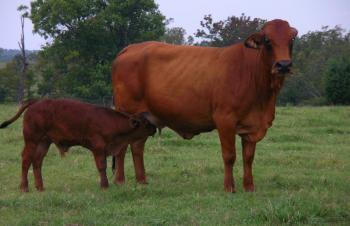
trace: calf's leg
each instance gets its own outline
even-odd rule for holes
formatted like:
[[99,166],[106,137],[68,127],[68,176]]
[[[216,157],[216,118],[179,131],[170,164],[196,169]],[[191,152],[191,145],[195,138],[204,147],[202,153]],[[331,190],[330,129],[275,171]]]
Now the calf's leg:
[[114,155],[113,158],[113,167],[111,168],[115,169],[115,165],[116,165],[116,169],[115,173],[114,182],[116,184],[123,184],[125,183],[124,164],[125,156],[127,149],[128,145],[126,145],[119,150],[118,150],[114,158]]
[[256,146],[256,142],[250,142],[242,138],[242,145],[243,165],[244,172],[243,181],[243,187],[245,191],[250,192],[254,191],[254,187],[252,171],[252,165],[254,158],[255,150]]
[[34,155],[33,164],[33,169],[35,181],[35,186],[38,191],[42,191],[44,190],[42,176],[42,164],[43,160],[47,153],[50,145],[50,144],[51,143],[43,141],[45,142],[40,142],[37,147]]
[[28,186],[28,171],[32,162],[33,155],[35,152],[37,144],[30,142],[25,142],[25,146],[22,152],[22,173],[20,186],[20,190],[23,192],[27,192],[29,191]]
[[106,156],[103,151],[104,150],[94,150],[93,152],[97,169],[98,169],[100,177],[100,184],[101,188],[108,188],[108,181],[107,177],[106,172],[107,163]]
[[139,140],[131,144],[131,148],[134,165],[135,173],[137,182],[141,184],[147,184],[145,169],[144,164],[144,151],[145,143],[147,140],[147,138],[143,138],[145,139]]

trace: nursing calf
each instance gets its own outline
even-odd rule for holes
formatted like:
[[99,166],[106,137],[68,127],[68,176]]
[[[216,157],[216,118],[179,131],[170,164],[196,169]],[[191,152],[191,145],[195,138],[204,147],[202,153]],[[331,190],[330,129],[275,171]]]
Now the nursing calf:
[[92,151],[100,177],[100,185],[103,189],[108,187],[108,180],[106,174],[106,155],[114,155],[128,144],[136,140],[143,139],[155,133],[156,129],[143,115],[143,113],[130,116],[123,113],[106,108],[71,100],[57,99],[58,100],[47,99],[40,101],[30,101],[22,105],[17,114],[9,120],[2,123],[0,128],[4,128],[18,119],[23,112],[27,109],[24,115],[23,124],[23,133],[25,144],[22,154],[22,176],[20,188],[23,192],[28,192],[28,180],[27,176],[30,165],[33,164],[33,169],[35,180],[35,185],[38,191],[44,190],[41,172],[43,159],[52,143],[56,145],[63,155],[71,146],[80,145]]

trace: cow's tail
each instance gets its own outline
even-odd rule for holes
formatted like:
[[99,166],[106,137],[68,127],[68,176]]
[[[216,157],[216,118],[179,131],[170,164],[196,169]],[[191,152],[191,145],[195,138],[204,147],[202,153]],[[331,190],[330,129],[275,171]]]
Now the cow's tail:
[[17,114],[10,119],[0,124],[0,129],[6,128],[7,126],[11,124],[18,119],[27,108],[31,105],[37,102],[36,100],[30,100],[23,102],[19,110],[18,110]]

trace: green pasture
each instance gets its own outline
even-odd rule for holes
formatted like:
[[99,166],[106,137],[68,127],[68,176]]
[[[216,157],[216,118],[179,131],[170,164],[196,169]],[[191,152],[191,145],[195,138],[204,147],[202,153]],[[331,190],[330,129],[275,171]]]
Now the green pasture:
[[[237,193],[229,195],[223,191],[223,164],[216,131],[199,135],[190,140],[184,140],[170,130],[164,130],[160,137],[156,135],[147,142],[145,157],[148,185],[136,185],[131,157],[129,151],[126,160],[126,184],[121,186],[112,185],[111,158],[108,159],[109,190],[102,191],[99,187],[99,179],[91,152],[76,146],[63,159],[53,145],[43,163],[44,192],[37,192],[34,187],[32,169],[29,173],[29,193],[23,194],[18,190],[21,168],[21,154],[23,143],[20,120],[6,129],[0,131],[0,225],[193,225],[350,225],[350,107],[279,107],[277,111],[276,119],[265,139],[258,144],[254,165],[255,193],[245,193],[242,189],[242,162],[240,141],[236,141],[238,157],[234,169]],[[17,105],[0,105],[0,122],[17,113]]]
[[6,67],[6,63],[4,62],[0,62],[0,69],[1,69]]

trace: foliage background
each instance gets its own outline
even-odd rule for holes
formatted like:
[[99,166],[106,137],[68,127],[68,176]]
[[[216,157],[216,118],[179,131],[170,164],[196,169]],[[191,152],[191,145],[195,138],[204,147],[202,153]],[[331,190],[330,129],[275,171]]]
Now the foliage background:
[[[32,2],[28,12],[19,11],[34,23],[34,32],[48,39],[48,44],[42,49],[36,52],[27,52],[30,56],[29,69],[25,90],[25,98],[40,97],[63,97],[74,98],[96,103],[102,103],[111,102],[111,64],[117,53],[127,45],[144,41],[153,40],[182,45],[194,45],[223,47],[244,41],[249,35],[261,29],[266,20],[259,18],[253,18],[244,14],[237,16],[229,16],[226,20],[214,21],[211,15],[204,15],[196,33],[188,36],[182,27],[171,27],[172,19],[166,17],[161,13],[153,0],[56,0],[37,0]],[[344,30],[340,27],[323,27],[316,31],[311,31],[303,35],[299,35],[294,44],[293,59],[293,75],[287,79],[278,99],[278,105],[322,105],[349,104],[350,76],[349,70],[350,58],[350,32]],[[0,102],[15,102],[19,94],[20,60],[21,56],[16,56],[16,50],[0,50]]]

